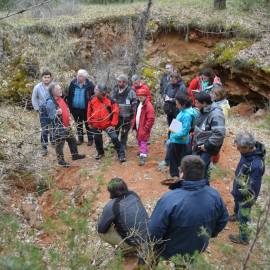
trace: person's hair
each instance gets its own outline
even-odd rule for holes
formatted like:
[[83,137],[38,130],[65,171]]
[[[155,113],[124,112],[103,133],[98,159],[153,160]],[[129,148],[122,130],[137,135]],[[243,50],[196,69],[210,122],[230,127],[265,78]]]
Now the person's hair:
[[237,134],[234,143],[235,141],[235,144],[241,147],[247,148],[251,148],[250,149],[254,147],[256,143],[256,139],[255,138],[251,133],[247,132],[241,132]]
[[178,94],[176,97],[176,101],[183,107],[187,108],[191,107],[192,103],[192,102],[189,96],[185,94],[181,93],[182,94]]
[[88,72],[84,69],[79,69],[81,70],[78,70],[77,74],[77,78],[79,76],[84,76],[82,77],[88,78],[89,76]]
[[52,96],[53,98],[53,91],[55,88],[55,87],[59,85],[59,84],[55,82],[51,82],[49,86],[48,87],[48,91],[51,97]]
[[128,78],[127,75],[123,74],[121,74],[117,77],[117,81],[123,81],[128,82]]
[[44,70],[41,74],[41,78],[44,76],[48,76],[52,77],[52,73],[48,70]]
[[208,105],[212,104],[211,95],[208,93],[201,91],[199,92],[195,95],[195,99],[199,102],[203,104],[204,103],[208,104]]
[[183,178],[186,180],[200,180],[204,178],[205,166],[205,164],[203,160],[198,156],[190,155],[188,155],[184,157],[181,162],[181,169],[183,173]]
[[202,69],[200,73],[199,74],[199,75],[203,75],[208,77],[209,79],[209,84],[212,85],[214,81],[215,75],[215,74],[212,68],[206,68]]
[[140,76],[136,74],[134,74],[131,79],[132,83],[133,82],[141,80]]
[[174,70],[171,75],[171,78],[177,78],[179,81],[181,78],[181,74],[176,70]]
[[108,89],[106,85],[102,83],[96,85],[96,89],[97,89],[101,92],[105,94],[106,93],[108,92]]
[[49,95],[50,95],[53,102],[56,106],[57,108],[58,106],[58,105],[53,95],[53,93],[54,89],[58,86],[60,86],[59,83],[53,82],[52,81],[48,87],[48,89]]
[[212,90],[212,93],[214,93],[218,99],[218,100],[222,100],[226,98],[227,94],[226,96],[226,92],[225,90],[222,86],[218,85],[215,85]]
[[120,197],[126,195],[128,192],[128,188],[126,183],[120,178],[112,178],[108,184],[107,189],[110,194],[110,197],[111,199]]

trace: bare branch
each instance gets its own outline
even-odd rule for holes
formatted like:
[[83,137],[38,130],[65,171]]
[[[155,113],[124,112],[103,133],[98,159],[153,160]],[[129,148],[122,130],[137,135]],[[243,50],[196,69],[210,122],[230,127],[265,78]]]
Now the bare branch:
[[28,8],[22,9],[16,12],[12,13],[8,12],[9,13],[5,16],[0,18],[0,21],[10,17],[13,16],[20,14],[21,14],[27,11],[35,8],[49,3],[50,2],[52,2],[52,0],[48,0],[46,1],[45,1],[41,3],[31,6]]

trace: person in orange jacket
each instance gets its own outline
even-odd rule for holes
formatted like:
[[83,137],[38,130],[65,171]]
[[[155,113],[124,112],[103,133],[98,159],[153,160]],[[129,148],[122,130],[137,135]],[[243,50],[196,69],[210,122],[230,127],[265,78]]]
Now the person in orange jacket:
[[135,74],[132,77],[132,87],[136,93],[137,96],[137,92],[141,89],[144,89],[147,97],[151,103],[152,98],[151,95],[151,93],[150,89],[147,84],[142,81],[139,75]]
[[119,105],[107,96],[108,90],[105,84],[98,84],[95,88],[95,96],[89,101],[88,105],[87,118],[87,122],[89,126],[92,130],[94,134],[94,139],[97,152],[96,159],[97,160],[101,159],[104,155],[104,150],[103,146],[102,133],[103,129],[107,133],[111,140],[118,154],[118,158],[121,163],[126,161],[125,152],[124,146],[120,142],[117,135],[115,128],[117,126],[119,117]]

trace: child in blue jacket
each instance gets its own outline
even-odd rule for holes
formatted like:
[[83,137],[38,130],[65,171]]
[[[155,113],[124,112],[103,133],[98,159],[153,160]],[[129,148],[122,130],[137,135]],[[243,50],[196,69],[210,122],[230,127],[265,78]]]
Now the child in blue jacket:
[[179,112],[177,116],[176,115],[176,120],[182,123],[182,129],[177,133],[171,132],[169,140],[168,152],[170,171],[170,175],[174,178],[179,179],[179,171],[178,167],[180,166],[182,158],[187,154],[187,147],[190,142],[190,136],[189,134],[193,124],[199,113],[196,109],[192,108],[192,101],[186,94],[181,94],[176,97],[176,105]]

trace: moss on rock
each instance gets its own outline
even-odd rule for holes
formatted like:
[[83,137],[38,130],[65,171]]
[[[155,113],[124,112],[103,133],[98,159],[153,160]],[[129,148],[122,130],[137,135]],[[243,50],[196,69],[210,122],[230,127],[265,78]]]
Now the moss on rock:
[[229,62],[234,62],[237,58],[238,55],[240,51],[252,45],[252,42],[248,40],[236,40],[238,41],[233,40],[225,43],[219,43],[214,50],[214,54],[216,62],[220,64],[223,64]]

